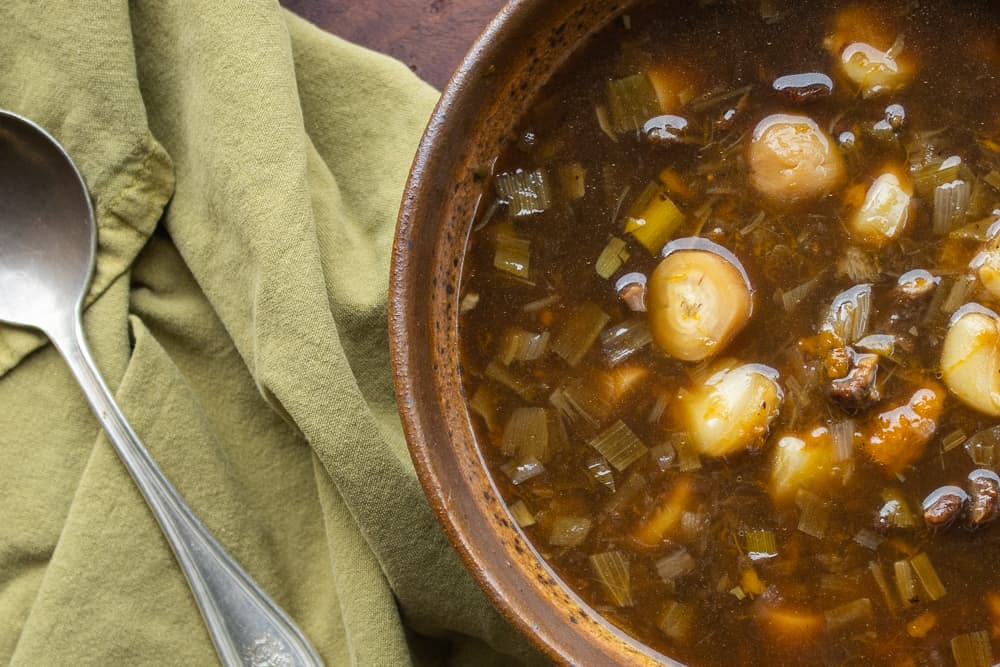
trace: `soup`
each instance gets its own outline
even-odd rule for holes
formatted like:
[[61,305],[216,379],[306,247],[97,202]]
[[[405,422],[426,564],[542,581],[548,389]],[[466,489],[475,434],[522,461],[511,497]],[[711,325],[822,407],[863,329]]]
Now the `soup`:
[[660,652],[692,665],[992,665],[1000,630],[1000,476],[1000,115],[998,11],[988,1],[818,3],[724,0],[686,3],[642,2],[594,38],[553,78],[496,163],[482,169],[488,192],[471,232],[460,299],[463,380],[480,447],[513,517],[537,550],[565,581],[607,619]]

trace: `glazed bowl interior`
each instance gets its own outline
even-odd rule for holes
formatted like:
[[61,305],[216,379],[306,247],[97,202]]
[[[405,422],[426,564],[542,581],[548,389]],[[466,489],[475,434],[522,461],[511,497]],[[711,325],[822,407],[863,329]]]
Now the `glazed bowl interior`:
[[529,544],[506,509],[478,451],[462,388],[457,316],[466,243],[486,186],[477,176],[501,151],[549,78],[587,39],[633,3],[595,0],[513,0],[487,28],[447,88],[431,120],[416,157],[400,215],[393,256],[390,301],[390,331],[398,402],[412,456],[430,501],[453,545],[499,610],[551,658],[568,664],[679,664],[636,641],[603,619],[567,587]]

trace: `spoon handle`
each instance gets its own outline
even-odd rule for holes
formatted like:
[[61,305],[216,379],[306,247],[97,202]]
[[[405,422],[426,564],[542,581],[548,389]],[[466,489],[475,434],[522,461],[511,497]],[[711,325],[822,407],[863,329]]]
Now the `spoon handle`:
[[226,667],[265,667],[276,665],[291,667],[322,667],[322,660],[293,622],[232,558],[192,512],[156,464],[121,412],[93,362],[78,319],[57,330],[48,332],[78,381],[107,435],[156,517],[189,583],[222,663]]

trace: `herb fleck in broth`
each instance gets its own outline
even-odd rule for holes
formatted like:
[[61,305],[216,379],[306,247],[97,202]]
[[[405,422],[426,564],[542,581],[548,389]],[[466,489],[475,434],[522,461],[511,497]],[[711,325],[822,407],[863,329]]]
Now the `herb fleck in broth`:
[[1000,542],[994,471],[999,461],[1000,383],[1000,243],[995,236],[1000,207],[999,16],[989,2],[815,3],[729,1],[694,3],[680,14],[673,3],[644,3],[600,34],[556,76],[493,170],[498,206],[487,207],[469,241],[460,320],[465,385],[480,444],[514,517],[544,557],[596,610],[657,650],[693,665],[990,665],[1000,636]]

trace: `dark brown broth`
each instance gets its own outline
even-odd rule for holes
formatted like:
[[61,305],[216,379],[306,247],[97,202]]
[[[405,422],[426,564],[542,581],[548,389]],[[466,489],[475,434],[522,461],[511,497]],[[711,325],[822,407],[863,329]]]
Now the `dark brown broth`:
[[[975,466],[961,446],[943,453],[941,439],[959,428],[970,435],[996,423],[950,397],[924,456],[898,480],[855,451],[853,474],[845,488],[830,497],[833,517],[823,540],[798,532],[798,508],[775,508],[766,488],[774,438],[844,417],[819,391],[790,392],[787,377],[814,377],[818,359],[796,353],[798,341],[814,336],[834,295],[855,284],[835,269],[847,246],[843,191],[793,211],[769,210],[748,186],[742,148],[757,121],[773,112],[805,113],[834,133],[854,129],[862,140],[861,156],[848,160],[848,185],[864,182],[884,163],[908,158],[901,148],[883,147],[864,136],[864,126],[880,119],[887,104],[900,103],[907,111],[901,144],[911,143],[916,132],[943,129],[935,144],[943,155],[959,155],[978,175],[990,172],[997,157],[976,146],[982,136],[999,138],[997,62],[978,57],[985,42],[998,52],[998,11],[990,2],[868,2],[906,35],[906,49],[919,55],[917,75],[903,91],[868,101],[850,93],[834,74],[834,62],[822,45],[834,16],[846,3],[774,3],[782,17],[770,24],[761,19],[761,2],[725,0],[713,3],[646,2],[597,36],[549,84],[523,130],[534,135],[534,142],[514,141],[496,164],[495,173],[580,162],[587,171],[585,198],[570,202],[558,196],[549,211],[515,220],[515,227],[532,240],[533,287],[494,269],[491,229],[506,218],[502,209],[471,237],[462,292],[480,299],[460,320],[465,387],[469,397],[485,384],[499,397],[496,430],[475,417],[481,448],[508,503],[523,499],[538,521],[524,533],[567,583],[607,618],[659,651],[693,665],[953,665],[951,638],[994,627],[982,595],[1000,590],[1000,526],[931,535],[923,528],[896,531],[874,552],[852,541],[859,530],[871,528],[883,488],[899,488],[917,513],[923,498],[941,484],[960,484]],[[614,476],[618,490],[636,472],[646,482],[641,492],[618,513],[605,512],[612,492],[590,477],[585,464],[596,454],[580,433],[570,430],[570,446],[545,465],[547,472],[516,487],[499,468],[509,460],[499,450],[504,422],[517,406],[548,406],[548,394],[583,367],[606,369],[598,341],[575,370],[551,354],[535,362],[514,362],[510,367],[537,391],[530,402],[483,376],[505,328],[556,332],[578,302],[595,302],[616,324],[633,317],[616,296],[613,278],[632,270],[649,275],[660,260],[633,242],[629,258],[610,281],[597,276],[593,264],[611,236],[621,237],[625,209],[664,166],[678,171],[696,191],[691,201],[678,201],[687,219],[674,238],[702,233],[738,255],[756,291],[754,317],[722,354],[779,370],[786,400],[761,449],[723,459],[702,458],[701,469],[682,473],[675,466],[663,472],[649,456]],[[593,109],[605,101],[607,82],[671,61],[697,73],[699,91],[753,87],[734,125],[708,138],[708,145],[660,147],[626,134],[615,144],[601,131]],[[693,478],[697,499],[690,510],[712,517],[697,539],[678,540],[697,558],[697,569],[671,586],[658,577],[654,563],[675,547],[641,548],[630,539],[635,525],[683,475]],[[900,306],[891,293],[899,274],[920,267],[947,277],[971,258],[979,244],[952,244],[947,251],[959,259],[942,265],[945,242],[931,233],[931,204],[921,200],[904,238],[879,252],[872,333]],[[603,424],[621,418],[649,447],[669,441],[678,428],[669,409],[660,420],[648,419],[658,398],[690,384],[691,365],[674,360],[650,345],[628,360],[651,370],[641,388]],[[884,400],[856,418],[860,421],[907,397],[921,377],[934,378],[948,316],[920,318],[919,347],[881,363]],[[758,630],[759,606],[780,600],[781,606],[820,613],[860,598],[871,599],[874,621],[836,632],[821,629],[807,637],[776,640]],[[869,562],[879,563],[891,587],[900,543],[929,556],[948,592],[943,598],[890,612],[869,571]],[[634,606],[618,608],[607,599],[588,562],[589,555],[612,550],[628,554]],[[812,71],[829,73],[837,82],[834,95],[799,107],[769,88],[778,75]],[[685,642],[668,639],[657,627],[658,617],[669,599],[695,607],[694,628]],[[553,520],[570,514],[593,517],[593,528],[581,546],[566,548],[548,545]],[[742,552],[747,529],[774,530],[778,557],[749,564]],[[731,595],[749,565],[769,589],[755,600]],[[783,308],[781,294],[813,278],[817,287],[794,309]],[[930,610],[937,622],[924,639],[909,636],[906,624]],[[701,113],[679,112],[703,123],[734,105],[735,99]],[[717,206],[703,227],[693,212],[713,196]],[[537,312],[525,312],[524,305],[555,294],[559,300]],[[737,146],[720,161],[719,148]],[[763,209],[764,220],[748,228]]]

